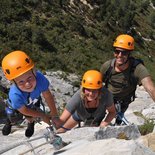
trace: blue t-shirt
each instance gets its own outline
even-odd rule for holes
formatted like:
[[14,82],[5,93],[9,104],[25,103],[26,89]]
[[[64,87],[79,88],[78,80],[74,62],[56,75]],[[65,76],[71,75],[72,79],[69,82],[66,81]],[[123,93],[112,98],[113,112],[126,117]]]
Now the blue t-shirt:
[[24,92],[22,91],[14,84],[10,87],[8,103],[10,104],[13,109],[18,109],[22,107],[22,106],[26,106],[30,108],[37,102],[42,92],[46,91],[47,89],[48,91],[49,83],[48,79],[41,73],[42,72],[37,71],[36,74],[36,85],[35,89],[31,92]]

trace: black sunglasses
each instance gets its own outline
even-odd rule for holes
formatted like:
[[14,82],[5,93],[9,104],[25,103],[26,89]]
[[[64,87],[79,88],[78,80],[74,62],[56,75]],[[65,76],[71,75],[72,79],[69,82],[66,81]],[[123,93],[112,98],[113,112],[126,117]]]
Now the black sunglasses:
[[120,50],[115,50],[114,53],[118,55],[119,55],[120,51],[121,53],[121,54],[125,56],[129,54],[129,51],[122,50],[124,51]]

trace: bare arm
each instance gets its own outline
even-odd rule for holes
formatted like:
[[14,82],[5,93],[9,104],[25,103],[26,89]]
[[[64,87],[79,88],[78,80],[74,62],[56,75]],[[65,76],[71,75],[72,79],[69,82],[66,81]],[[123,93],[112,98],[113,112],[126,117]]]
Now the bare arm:
[[19,109],[18,110],[19,112],[26,116],[30,116],[35,118],[39,117],[43,119],[44,122],[50,125],[51,124],[50,119],[50,117],[42,112],[37,111],[26,107],[27,106],[23,106]]
[[63,133],[71,129],[78,124],[77,123],[71,116],[71,113],[66,109],[65,109],[60,117],[60,119],[63,123],[61,127],[57,130],[57,133]]
[[58,116],[58,114],[55,103],[54,98],[52,94],[49,89],[48,90],[43,92],[42,94],[45,100],[49,107],[51,112],[50,111],[50,115],[53,116],[51,117]]
[[149,94],[155,103],[155,87],[153,82],[150,76],[147,76],[149,77],[144,77],[146,78],[142,79],[142,81],[141,81],[143,86],[144,86],[145,89]]
[[107,108],[108,113],[104,121],[101,122],[100,127],[104,127],[108,125],[116,115],[116,112],[114,104],[111,104],[113,105]]
[[62,122],[66,122],[71,115],[71,113],[66,109],[65,108],[62,114],[61,113],[60,119]]

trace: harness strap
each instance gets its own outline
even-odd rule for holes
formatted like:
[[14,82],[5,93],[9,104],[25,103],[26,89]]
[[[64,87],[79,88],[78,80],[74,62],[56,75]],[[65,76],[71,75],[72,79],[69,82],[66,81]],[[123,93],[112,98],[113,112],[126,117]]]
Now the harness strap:
[[116,59],[114,59],[116,58],[112,59],[110,66],[106,72],[104,76],[105,78],[104,83],[105,81],[105,87],[107,88],[108,87],[108,83],[111,76],[112,70],[114,68],[115,62]]

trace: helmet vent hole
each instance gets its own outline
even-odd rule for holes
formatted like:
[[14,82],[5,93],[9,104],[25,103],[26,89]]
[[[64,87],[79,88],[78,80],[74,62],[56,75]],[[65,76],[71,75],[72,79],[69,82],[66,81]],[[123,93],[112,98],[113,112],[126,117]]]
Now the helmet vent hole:
[[84,83],[87,81],[83,80],[83,84]]
[[21,68],[21,66],[20,66],[16,68],[17,70]]
[[28,63],[30,63],[30,60],[27,58],[24,60]]
[[100,85],[101,81],[98,81],[97,84]]
[[8,69],[6,69],[6,73],[9,74],[10,74],[10,70]]

